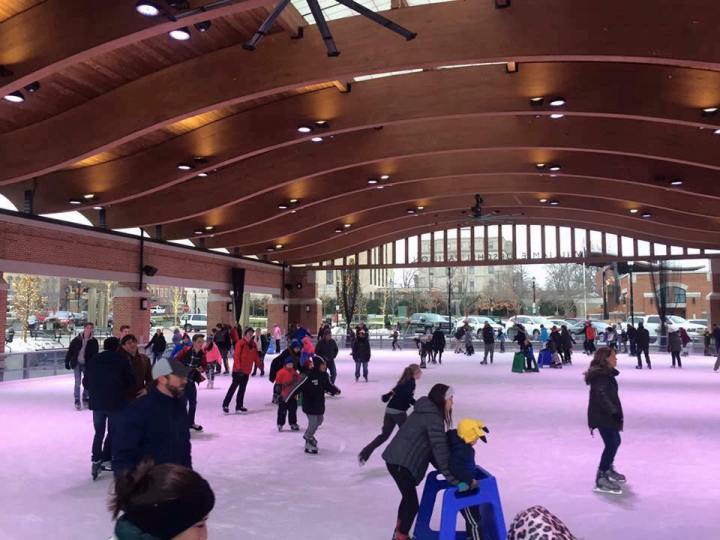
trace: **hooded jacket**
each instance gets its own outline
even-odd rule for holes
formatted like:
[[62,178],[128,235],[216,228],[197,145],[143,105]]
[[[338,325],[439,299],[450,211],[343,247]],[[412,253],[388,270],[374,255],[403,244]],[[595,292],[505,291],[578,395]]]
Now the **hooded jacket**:
[[431,342],[433,350],[438,351],[444,351],[446,344],[446,340],[444,332],[440,329],[436,329],[433,333]]
[[331,338],[328,342],[323,339],[321,339],[315,347],[315,353],[323,358],[328,362],[332,361],[337,357],[338,353],[338,346],[335,340]]
[[134,388],[135,379],[129,364],[119,352],[106,350],[96,355],[87,361],[83,383],[89,394],[89,406],[90,410],[107,411],[118,411],[126,405],[128,393]]
[[335,395],[340,392],[338,388],[332,384],[327,373],[323,371],[315,364],[313,368],[306,370],[301,376],[299,380],[288,393],[284,401],[288,401],[298,392],[302,392],[302,409],[305,414],[310,415],[324,415],[325,411],[325,392]]
[[482,330],[482,334],[483,342],[487,344],[491,344],[494,343],[495,339],[494,329],[489,325],[485,325]]
[[449,460],[449,467],[452,474],[458,481],[471,484],[475,476],[475,471],[477,468],[475,461],[475,451],[472,445],[467,443],[459,437],[456,429],[447,431],[448,446],[450,455]]
[[591,373],[587,383],[590,387],[588,411],[588,425],[591,430],[602,427],[622,431],[624,422],[623,412],[618,392],[618,385],[616,378],[620,373],[615,369],[608,370],[599,370]]
[[358,338],[354,342],[352,348],[352,356],[355,362],[369,362],[371,355],[370,344],[367,337],[363,338]]
[[277,374],[283,368],[287,362],[287,357],[292,357],[296,370],[300,369],[299,361],[300,359],[300,353],[296,356],[291,354],[290,349],[286,348],[277,356],[272,360],[269,372],[268,377],[271,382],[275,382]]
[[389,464],[397,465],[405,468],[413,475],[417,486],[424,479],[430,462],[432,461],[437,470],[443,474],[450,484],[454,484],[458,482],[449,469],[449,453],[443,416],[440,409],[426,395],[416,401],[414,411],[405,422],[382,454],[383,459]]
[[650,338],[648,329],[644,327],[637,329],[636,338],[636,342],[638,346],[643,347],[649,346]]

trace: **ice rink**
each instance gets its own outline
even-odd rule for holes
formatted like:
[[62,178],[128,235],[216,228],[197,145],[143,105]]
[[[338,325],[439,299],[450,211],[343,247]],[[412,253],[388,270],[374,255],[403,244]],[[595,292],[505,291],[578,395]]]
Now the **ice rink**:
[[[720,373],[711,372],[713,359],[699,356],[683,358],[683,370],[671,369],[669,353],[655,354],[653,371],[634,369],[635,360],[620,354],[620,394],[627,418],[616,465],[630,480],[623,496],[600,495],[591,491],[602,445],[599,435],[592,439],[586,426],[587,389],[581,378],[589,358],[576,353],[574,366],[532,374],[512,374],[509,353],[497,355],[493,365],[482,367],[478,353],[470,358],[449,353],[442,366],[430,366],[419,382],[416,398],[425,394],[435,382],[450,384],[455,390],[455,420],[472,416],[484,420],[491,430],[488,444],[477,443],[477,461],[498,478],[507,525],[518,511],[539,503],[558,515],[580,539],[714,540],[720,537],[717,509],[720,497]],[[356,453],[379,432],[384,406],[379,396],[391,388],[405,364],[417,361],[416,351],[376,351],[370,363],[370,383],[355,383],[347,351],[340,351],[338,385],[344,391],[341,397],[328,399],[325,423],[318,433],[320,452],[316,457],[304,453],[301,433],[276,432],[275,407],[270,404],[271,385],[266,378],[253,377],[248,387],[246,415],[223,415],[220,405],[230,377],[218,376],[215,390],[199,389],[198,421],[206,430],[193,438],[193,467],[209,480],[218,498],[209,525],[212,540],[267,539],[388,540],[392,533],[399,493],[386,471],[379,449],[365,467],[359,468]],[[90,476],[91,413],[74,411],[71,376],[0,383],[0,424],[4,432],[0,444],[0,539],[100,540],[109,537],[113,527],[106,507],[110,484],[110,472],[93,482]]]

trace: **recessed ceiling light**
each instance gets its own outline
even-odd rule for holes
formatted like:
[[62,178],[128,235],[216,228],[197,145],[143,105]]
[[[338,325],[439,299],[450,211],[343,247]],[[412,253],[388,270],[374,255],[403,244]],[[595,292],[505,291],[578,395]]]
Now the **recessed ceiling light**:
[[28,93],[33,93],[37,92],[40,88],[40,83],[37,81],[31,83],[24,87],[26,91],[30,92]]
[[384,174],[385,175],[381,175],[380,178],[382,180],[388,180],[390,177],[390,175]]
[[75,205],[79,205],[82,204],[82,200],[78,199],[70,199],[69,202],[69,204]]
[[87,200],[93,199],[95,196],[95,194],[91,193],[83,195],[83,198]]
[[314,137],[310,140],[314,143],[319,143],[323,142],[323,138],[318,136]]
[[674,179],[669,183],[673,186],[679,186],[683,185],[683,180],[681,179]]
[[564,98],[560,97],[554,97],[549,103],[549,105],[553,107],[560,107],[565,105],[566,104],[566,100]]
[[377,184],[376,189],[380,190],[384,189],[384,186],[382,185],[378,185]]
[[159,15],[160,11],[158,5],[153,2],[145,0],[140,0],[136,5],[135,9],[139,13],[144,16],[153,17]]
[[337,227],[335,230],[336,233],[341,233],[345,230],[341,227]]
[[280,204],[279,203],[278,208],[282,210],[286,210],[288,209],[288,205],[284,204]]
[[544,204],[545,202],[546,204],[547,200],[546,198],[543,198],[539,199],[539,202]]
[[204,20],[194,24],[195,29],[199,32],[202,33],[208,31],[212,24],[212,22],[208,20]]
[[290,213],[295,214],[297,211],[298,210],[292,209],[290,212]]
[[535,165],[537,169],[543,169],[547,166],[546,165],[545,163],[536,163],[536,165]]
[[195,229],[194,234],[198,235],[203,234],[203,231],[201,230],[196,230]]
[[564,117],[564,114],[558,113],[554,113],[550,115],[551,120],[552,119],[559,119]]
[[374,178],[369,178],[367,182],[368,184],[373,185],[378,184],[379,180]]
[[536,97],[532,97],[530,98],[530,102],[531,106],[540,106],[544,103],[544,98],[540,96]]
[[188,27],[181,27],[181,28],[173,30],[169,32],[169,36],[173,39],[181,41],[189,40],[191,36],[190,31]]
[[715,130],[714,133],[716,135],[720,135],[720,128],[719,128]]
[[549,201],[549,204],[553,206],[557,206],[561,203],[557,200],[554,199]]
[[410,214],[415,214],[416,212],[416,210],[414,209],[407,209],[407,213]]
[[552,164],[551,166],[550,164],[549,170],[553,172],[557,172],[557,171],[561,170],[561,169],[560,165],[556,164]]
[[289,200],[289,203],[292,204],[296,204],[300,201],[298,199],[294,198],[293,198]]
[[308,133],[312,132],[313,129],[311,127],[304,125],[297,127],[297,131],[301,133]]
[[346,229],[352,228],[351,227],[352,225],[348,223],[347,223],[342,226]]
[[24,101],[25,101],[24,95],[20,91],[16,91],[4,96],[3,100],[13,103],[20,103]]
[[425,207],[423,206],[418,206],[417,209],[419,211],[421,211],[425,209]]
[[208,173],[206,172],[201,172],[196,176],[204,178],[208,176]]
[[266,251],[270,252],[274,251],[274,248],[272,246],[268,246],[266,249]]
[[719,107],[715,106],[711,107],[707,107],[702,109],[702,112],[703,116],[711,116],[717,113],[720,109]]
[[283,247],[283,245],[281,244],[276,244],[275,247],[275,249],[282,249]]
[[98,210],[98,211],[103,209],[103,207],[101,206],[94,206],[93,208],[94,210]]
[[194,155],[193,160],[196,164],[207,164],[209,160],[208,161],[208,157],[204,156],[195,156]]
[[632,214],[636,214],[640,211],[636,208],[632,208],[628,211]]
[[184,171],[193,169],[195,167],[191,164],[186,162],[180,162],[182,163],[178,163],[177,168]]
[[649,212],[644,212],[641,217],[647,219],[652,217],[652,214]]
[[325,120],[319,120],[315,122],[315,124],[316,126],[322,128],[327,128],[329,127],[329,123]]
[[205,226],[205,230],[208,231],[210,231],[214,229],[214,226]]

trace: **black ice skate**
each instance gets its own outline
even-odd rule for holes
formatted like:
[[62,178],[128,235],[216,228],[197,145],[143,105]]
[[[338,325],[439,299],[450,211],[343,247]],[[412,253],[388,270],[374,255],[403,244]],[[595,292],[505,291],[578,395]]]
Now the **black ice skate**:
[[291,424],[291,426],[290,426],[292,431],[299,431],[300,429],[299,425],[295,424]]
[[592,489],[596,492],[615,494],[622,494],[622,490],[619,484],[610,479],[607,472],[598,471],[596,478],[596,486]]
[[94,461],[92,462],[91,471],[92,479],[95,480],[97,479],[102,469],[102,462],[98,460],[99,461]]

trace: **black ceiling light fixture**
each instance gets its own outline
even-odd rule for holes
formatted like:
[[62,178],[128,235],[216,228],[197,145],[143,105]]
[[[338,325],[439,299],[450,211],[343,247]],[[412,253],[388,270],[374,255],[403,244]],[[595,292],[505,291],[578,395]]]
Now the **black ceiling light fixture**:
[[511,0],[495,0],[495,8],[498,9],[503,9],[507,8],[511,6]]
[[188,41],[191,37],[190,31],[188,27],[184,26],[170,31],[168,34],[172,39],[179,41]]
[[720,110],[720,106],[709,106],[711,107],[706,107],[702,109],[702,116],[705,117],[710,117],[716,115]]
[[4,96],[3,99],[8,102],[13,103],[21,103],[25,101],[25,98],[21,91],[15,91],[11,93]]
[[[409,41],[418,35],[353,0],[335,0],[340,4],[382,26],[400,35]],[[327,49],[327,56],[336,57],[340,55],[318,0],[306,0]],[[276,20],[289,4],[291,0],[282,0],[264,21],[252,38],[243,45],[244,50],[254,51],[262,39],[266,36]],[[302,29],[298,30],[298,39],[303,37]]]
[[155,2],[147,0],[141,0],[136,3],[135,10],[140,14],[144,16],[150,17],[154,17],[160,15],[161,11],[159,5]]
[[536,97],[532,97],[529,99],[530,103],[531,106],[535,107],[539,107],[543,105],[544,103],[544,99],[541,95]]
[[40,88],[40,82],[36,81],[29,84],[24,87],[27,92],[29,93],[33,93],[37,92]]
[[199,32],[202,33],[206,32],[211,27],[212,23],[211,21],[207,20],[206,21],[202,21],[194,24],[195,29]]
[[14,74],[14,72],[3,65],[0,65],[0,77],[6,78],[7,77],[12,77]]

